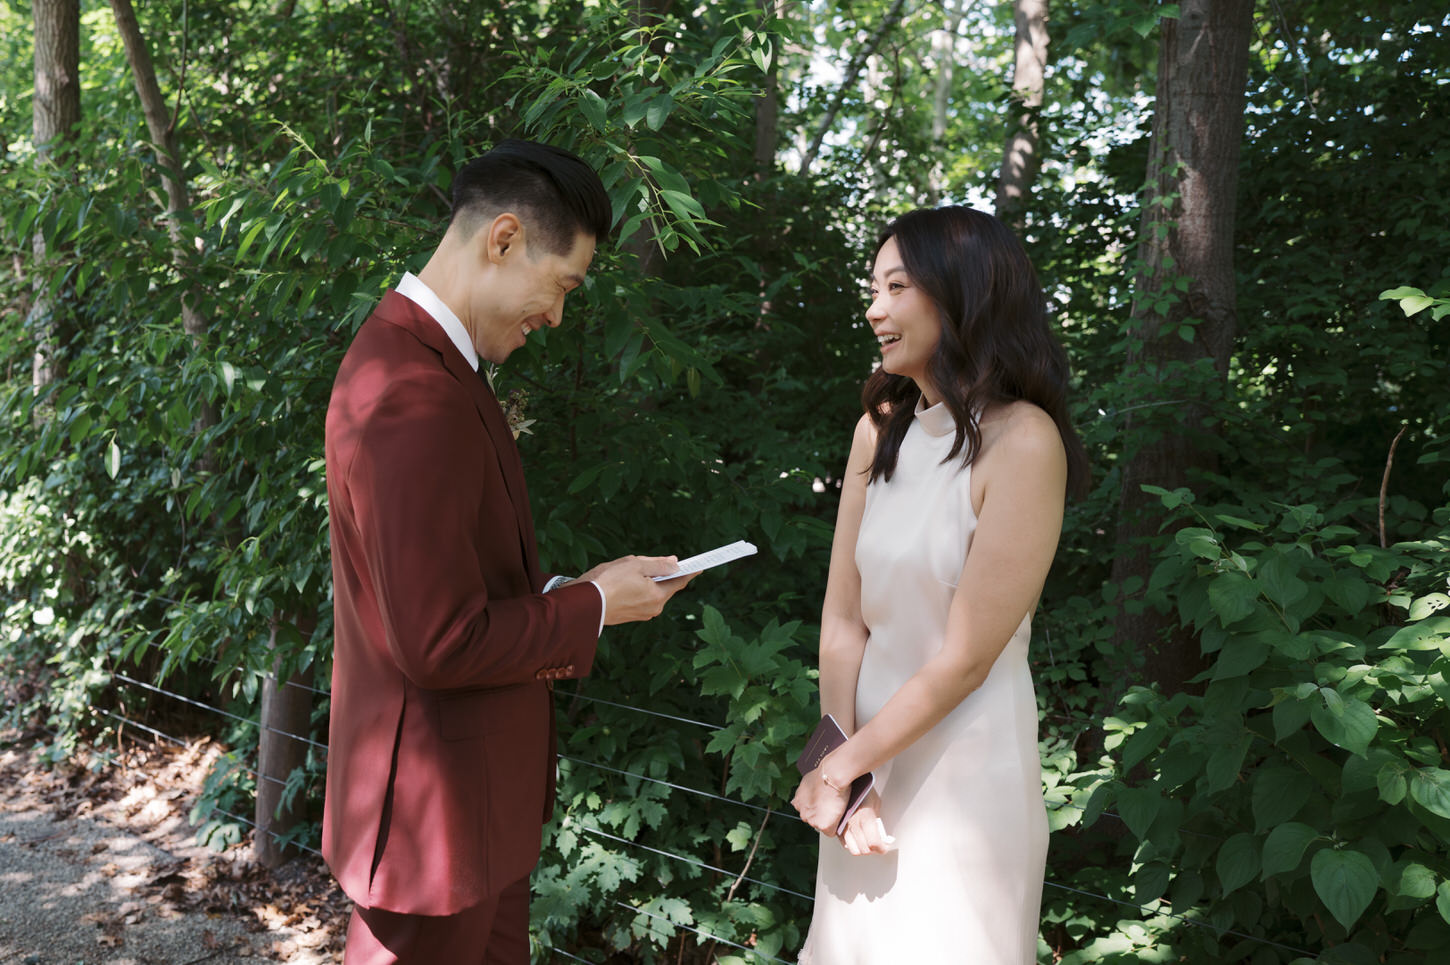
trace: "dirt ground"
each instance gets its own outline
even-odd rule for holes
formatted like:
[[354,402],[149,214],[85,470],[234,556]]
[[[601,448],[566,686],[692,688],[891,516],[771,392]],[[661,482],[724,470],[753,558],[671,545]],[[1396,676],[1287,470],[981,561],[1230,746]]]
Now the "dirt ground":
[[198,846],[187,817],[214,749],[205,744],[124,748],[116,761],[93,771],[77,767],[50,768],[33,757],[34,737],[13,731],[0,733],[0,962],[16,965],[194,965],[205,963],[328,965],[339,962],[350,906],[317,858],[307,854],[272,872],[254,864],[248,844],[220,853]]

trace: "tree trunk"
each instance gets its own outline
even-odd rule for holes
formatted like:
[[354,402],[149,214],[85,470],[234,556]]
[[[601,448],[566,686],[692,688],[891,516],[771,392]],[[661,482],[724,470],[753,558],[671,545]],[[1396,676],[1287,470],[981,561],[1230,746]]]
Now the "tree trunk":
[[1139,440],[1137,447],[1124,453],[1113,582],[1123,596],[1115,625],[1119,645],[1148,655],[1147,675],[1169,693],[1178,690],[1204,666],[1196,638],[1175,627],[1173,616],[1141,611],[1131,601],[1145,586],[1154,564],[1146,546],[1158,533],[1162,518],[1157,499],[1140,490],[1145,483],[1172,489],[1188,482],[1190,470],[1214,468],[1212,402],[1222,396],[1236,325],[1232,238],[1253,0],[1185,0],[1178,20],[1163,19],[1156,105],[1140,236],[1141,261],[1130,325],[1137,342],[1126,366],[1124,384],[1141,386],[1135,408],[1124,421],[1123,438]]
[[[69,166],[69,148],[81,119],[79,64],[79,0],[35,0],[33,5],[34,57],[33,133],[39,164],[63,171]],[[49,295],[44,279],[37,279],[29,319],[38,336],[32,363],[32,386],[37,392],[64,375],[64,347],[72,331],[65,294]],[[49,253],[47,243],[38,226],[31,239],[35,266],[43,266]]]
[[1021,110],[1012,121],[1004,151],[995,203],[996,214],[1002,221],[1021,231],[1030,194],[1041,165],[1039,149],[1040,137],[1038,114],[1044,99],[1045,73],[1048,53],[1047,0],[1014,0],[1015,42],[1015,58],[1013,90]]
[[934,79],[931,139],[934,162],[929,173],[925,200],[928,205],[936,205],[945,189],[946,169],[943,159],[950,156],[945,141],[951,94],[955,73],[957,35],[968,0],[945,0],[943,12],[945,19],[942,29],[933,32],[932,40]]
[[[158,83],[154,66],[130,0],[111,0],[114,17],[122,39],[153,147],[160,163],[167,204],[166,220],[172,247],[173,268],[184,275],[187,258],[185,224],[192,216],[186,179],[176,140],[174,123],[169,114]],[[202,349],[206,326],[195,306],[195,296],[183,291],[181,302],[183,329],[192,337],[195,348]],[[199,434],[217,423],[217,413],[210,403],[204,401],[193,428]],[[212,461],[210,455],[203,457],[203,468],[209,467]]]
[[[777,45],[765,76],[763,93],[756,102],[754,149],[753,154],[758,179],[766,177],[773,173],[779,144],[779,64],[781,51]],[[779,21],[786,17],[788,0],[760,0],[761,8],[769,19]]]

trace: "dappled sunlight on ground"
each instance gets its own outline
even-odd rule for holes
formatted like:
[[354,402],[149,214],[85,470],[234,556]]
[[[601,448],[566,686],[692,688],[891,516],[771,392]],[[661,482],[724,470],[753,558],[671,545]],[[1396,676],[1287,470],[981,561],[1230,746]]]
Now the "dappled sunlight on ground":
[[17,965],[74,965],[105,962],[109,965],[221,962],[249,965],[279,961],[316,965],[338,962],[349,907],[315,857],[294,860],[274,873],[254,865],[247,845],[219,853],[198,846],[186,817],[215,749],[201,743],[182,748],[131,749],[95,772],[69,767],[47,769],[26,750],[35,741],[13,732],[0,734],[0,961]]

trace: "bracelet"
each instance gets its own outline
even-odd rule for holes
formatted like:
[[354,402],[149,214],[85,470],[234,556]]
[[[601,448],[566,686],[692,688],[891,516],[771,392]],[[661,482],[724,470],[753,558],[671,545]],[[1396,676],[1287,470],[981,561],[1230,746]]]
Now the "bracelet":
[[844,789],[832,782],[824,770],[823,768],[820,772],[821,778],[824,784],[830,789],[839,793]]

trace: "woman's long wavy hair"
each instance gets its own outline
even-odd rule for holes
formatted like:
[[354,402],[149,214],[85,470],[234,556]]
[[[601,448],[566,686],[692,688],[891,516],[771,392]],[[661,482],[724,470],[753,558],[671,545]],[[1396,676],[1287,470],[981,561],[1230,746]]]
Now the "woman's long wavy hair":
[[[929,296],[938,309],[941,335],[928,366],[928,375],[954,418],[957,434],[945,462],[959,456],[969,464],[981,448],[981,433],[973,416],[991,405],[1025,399],[1046,411],[1058,427],[1068,458],[1068,491],[1080,495],[1087,486],[1087,458],[1066,410],[1069,371],[1065,352],[1049,330],[1045,300],[1034,268],[1019,240],[996,217],[965,206],[908,211],[887,225],[878,238],[876,253],[894,237],[907,275]],[[918,387],[912,378],[877,369],[863,387],[862,402],[878,431],[878,439],[869,479],[892,478],[901,443],[912,422]]]

